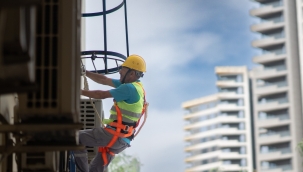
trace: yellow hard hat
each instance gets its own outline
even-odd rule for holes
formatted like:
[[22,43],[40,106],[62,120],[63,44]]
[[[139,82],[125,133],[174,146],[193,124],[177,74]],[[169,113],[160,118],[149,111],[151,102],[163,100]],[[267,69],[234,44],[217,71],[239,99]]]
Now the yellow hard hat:
[[144,60],[141,56],[137,55],[130,55],[124,62],[122,65],[122,66],[127,67],[131,69],[133,69],[137,71],[144,72],[146,72],[146,64]]

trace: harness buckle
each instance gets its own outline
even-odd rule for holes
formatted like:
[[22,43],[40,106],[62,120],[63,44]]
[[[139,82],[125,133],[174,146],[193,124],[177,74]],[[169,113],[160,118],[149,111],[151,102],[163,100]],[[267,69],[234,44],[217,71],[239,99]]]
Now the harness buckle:
[[128,132],[130,127],[127,125],[125,125],[125,128],[123,130]]

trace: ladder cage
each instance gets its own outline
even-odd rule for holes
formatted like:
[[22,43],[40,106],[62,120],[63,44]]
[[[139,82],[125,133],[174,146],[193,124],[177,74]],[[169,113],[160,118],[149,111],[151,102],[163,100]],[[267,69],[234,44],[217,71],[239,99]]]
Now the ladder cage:
[[[93,17],[102,17],[103,31],[102,35],[103,39],[103,45],[102,50],[86,50],[81,52],[81,59],[90,59],[93,65],[94,69],[92,72],[100,73],[105,74],[112,74],[118,72],[120,68],[121,64],[129,55],[129,43],[128,36],[127,17],[126,0],[122,0],[118,5],[110,9],[106,9],[106,0],[102,0],[102,8],[103,9],[98,12],[84,13],[83,12],[82,17],[86,18]],[[125,37],[126,51],[126,55],[108,49],[108,31],[107,29],[108,23],[107,19],[110,14],[124,8],[124,15]],[[96,59],[102,59],[102,62],[99,60],[97,64],[94,63]],[[101,34],[99,33],[94,33],[97,34]]]

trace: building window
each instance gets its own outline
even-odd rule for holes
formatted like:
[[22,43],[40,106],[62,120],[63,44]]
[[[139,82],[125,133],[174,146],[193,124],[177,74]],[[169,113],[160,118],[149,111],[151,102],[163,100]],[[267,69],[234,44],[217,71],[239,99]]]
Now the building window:
[[267,1],[260,3],[260,4],[261,7],[265,6],[269,6],[278,7],[283,5],[283,1],[281,0],[275,0],[273,1]]
[[284,93],[280,93],[269,95],[262,97],[259,98],[258,101],[259,104],[264,104],[274,102],[278,102],[280,104],[289,102],[288,101],[287,94],[285,91]]
[[238,118],[244,118],[244,111],[239,111],[238,114]]
[[231,160],[224,160],[223,163],[225,165],[230,165],[231,164]]
[[202,162],[202,166],[204,164],[208,164],[208,160],[203,160]]
[[279,23],[284,21],[284,18],[282,13],[277,13],[272,15],[271,15],[261,18],[259,19],[261,19],[261,23],[270,22]]
[[284,29],[277,29],[275,30],[271,30],[267,32],[262,33],[262,38],[276,38],[274,39],[284,38]]
[[239,99],[238,102],[238,106],[244,106],[244,102],[243,99]]
[[231,149],[229,148],[223,148],[222,151],[223,152],[227,153],[225,152],[231,152]]
[[245,136],[246,135],[240,135],[240,139],[239,137],[240,142],[245,142],[246,141]]
[[246,154],[246,147],[244,146],[243,145],[240,149],[240,154]]
[[239,83],[243,82],[243,78],[242,75],[237,75],[237,81],[238,83],[241,82]]
[[239,130],[245,130],[245,125],[242,121],[240,124],[239,122]]
[[243,167],[247,166],[246,159],[241,159],[240,166]]
[[238,80],[237,75],[217,75],[218,81],[232,81],[237,82]]
[[278,45],[267,48],[262,49],[264,55],[265,54],[270,54],[272,53],[278,55],[285,54],[286,52],[285,46],[283,43],[282,45]]
[[286,70],[285,60],[284,62],[284,60],[280,60],[280,61],[271,62],[269,63],[263,64],[264,70],[274,70],[279,71]]

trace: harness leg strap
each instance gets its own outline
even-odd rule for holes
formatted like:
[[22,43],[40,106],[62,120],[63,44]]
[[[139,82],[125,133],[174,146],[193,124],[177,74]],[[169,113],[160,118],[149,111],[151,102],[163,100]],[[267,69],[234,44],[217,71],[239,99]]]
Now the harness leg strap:
[[98,152],[100,152],[102,156],[102,158],[104,162],[103,166],[104,165],[105,167],[108,163],[107,154],[108,153],[114,156],[115,154],[114,153],[110,151],[108,147],[99,147]]
[[[107,153],[111,153],[109,154],[113,155],[115,154],[108,149],[111,147],[112,147],[118,138],[118,136],[117,135],[113,135],[112,139],[111,140],[108,144],[107,146],[103,147],[99,147],[99,151],[98,152],[102,153],[102,156],[104,163],[103,165],[106,166],[108,164],[108,160],[106,154]],[[117,114],[117,122],[118,124],[122,124],[122,117],[121,112],[119,108],[115,102],[115,106]],[[120,134],[121,128],[117,128],[116,132]]]

